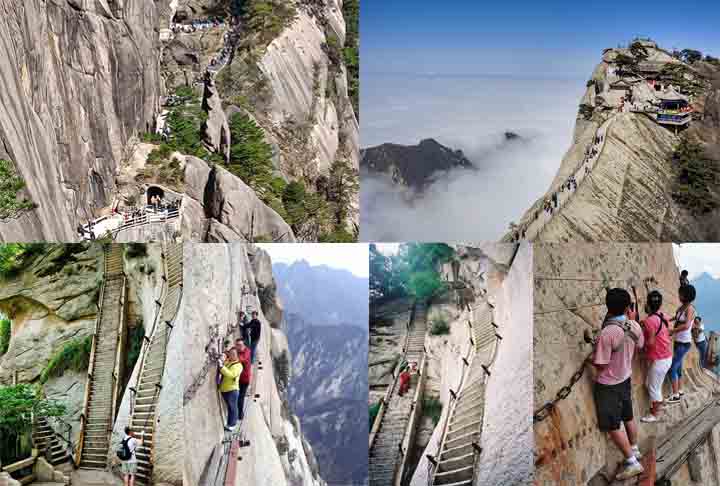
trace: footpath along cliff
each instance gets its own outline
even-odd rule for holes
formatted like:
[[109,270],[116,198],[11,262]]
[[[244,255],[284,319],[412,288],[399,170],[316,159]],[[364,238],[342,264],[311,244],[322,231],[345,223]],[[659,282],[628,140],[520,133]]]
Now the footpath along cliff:
[[[701,194],[704,201],[717,201],[718,193],[716,167],[720,159],[718,144],[720,140],[720,62],[712,58],[689,59],[685,54],[668,52],[649,39],[636,39],[627,47],[606,49],[588,81],[586,91],[581,99],[571,146],[564,156],[557,173],[547,192],[530,207],[504,239],[508,241],[520,238],[537,241],[716,241],[720,236],[716,231],[717,208],[698,209],[685,198],[688,191]],[[683,138],[698,143],[706,160],[701,178],[696,181],[687,179],[687,169],[673,156]]]

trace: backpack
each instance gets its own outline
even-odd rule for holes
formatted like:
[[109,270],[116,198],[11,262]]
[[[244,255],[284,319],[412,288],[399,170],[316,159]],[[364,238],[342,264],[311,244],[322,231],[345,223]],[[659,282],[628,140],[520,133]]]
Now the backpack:
[[655,312],[649,315],[651,316],[655,315],[659,318],[661,323],[656,332],[655,335],[657,337],[664,326],[669,329],[669,324],[660,313]]
[[[614,319],[607,319],[602,325],[603,329],[609,326],[614,325],[619,327],[623,330],[625,337],[629,337],[637,345],[639,338],[632,330],[632,328],[628,321],[621,321]],[[626,340],[624,338],[620,345],[616,348],[611,350],[614,352],[617,352],[623,349]]]
[[130,450],[128,443],[131,437],[126,437],[128,438],[123,439],[120,447],[117,451],[117,456],[120,460],[125,461],[129,460],[132,456],[132,452]]

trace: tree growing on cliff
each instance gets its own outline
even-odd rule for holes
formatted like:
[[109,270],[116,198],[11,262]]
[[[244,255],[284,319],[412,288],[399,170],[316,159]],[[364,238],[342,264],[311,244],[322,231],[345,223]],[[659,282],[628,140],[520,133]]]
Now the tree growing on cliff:
[[445,286],[443,282],[441,281],[437,272],[430,270],[412,273],[408,282],[408,288],[411,294],[420,300],[426,300],[432,297],[441,291]]
[[[229,170],[241,179],[258,193],[259,197],[264,200],[272,194],[273,180],[272,147],[266,142],[264,132],[247,114],[237,113],[230,118],[229,124],[231,133],[232,144],[230,148],[230,155]],[[280,197],[279,193],[274,195]]]
[[9,347],[11,336],[11,321],[6,317],[0,315],[0,356],[4,355],[7,351]]
[[31,201],[25,198],[19,198],[18,194],[26,185],[23,179],[17,172],[12,162],[0,158],[0,219],[15,217],[19,213],[25,210],[33,209],[35,206]]
[[689,64],[699,61],[704,57],[701,52],[696,50],[690,49],[684,49],[680,52],[680,56],[683,61]]
[[11,386],[0,386],[0,402],[2,406],[0,410],[0,433],[16,433],[32,426],[32,416],[55,417],[64,415],[66,411],[65,405],[58,401],[45,398],[38,387],[28,384],[20,384]]
[[720,206],[716,192],[718,177],[718,170],[715,162],[709,159],[704,152],[703,147],[698,143],[692,141],[685,137],[680,142],[672,156],[672,163],[677,173],[675,186],[672,194],[672,198],[687,208],[694,214],[701,214],[709,212]]

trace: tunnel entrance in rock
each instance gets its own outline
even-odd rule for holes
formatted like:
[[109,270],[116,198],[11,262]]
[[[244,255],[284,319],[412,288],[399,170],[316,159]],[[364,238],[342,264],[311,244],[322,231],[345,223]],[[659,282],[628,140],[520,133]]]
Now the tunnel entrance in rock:
[[151,202],[154,197],[159,197],[159,199],[163,199],[165,195],[164,190],[161,188],[156,186],[152,186],[147,189],[147,204],[152,205],[150,204],[154,204]]

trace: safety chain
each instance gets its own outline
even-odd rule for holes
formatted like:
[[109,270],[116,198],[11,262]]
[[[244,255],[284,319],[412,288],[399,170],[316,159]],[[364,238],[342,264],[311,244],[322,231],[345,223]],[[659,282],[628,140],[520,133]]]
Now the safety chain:
[[583,361],[581,366],[572,376],[568,385],[562,387],[557,393],[554,399],[548,402],[534,412],[533,418],[533,422],[536,423],[543,421],[549,416],[552,410],[556,407],[557,403],[567,398],[575,385],[581,379],[584,374],[586,366],[589,362],[592,355],[592,351]]

